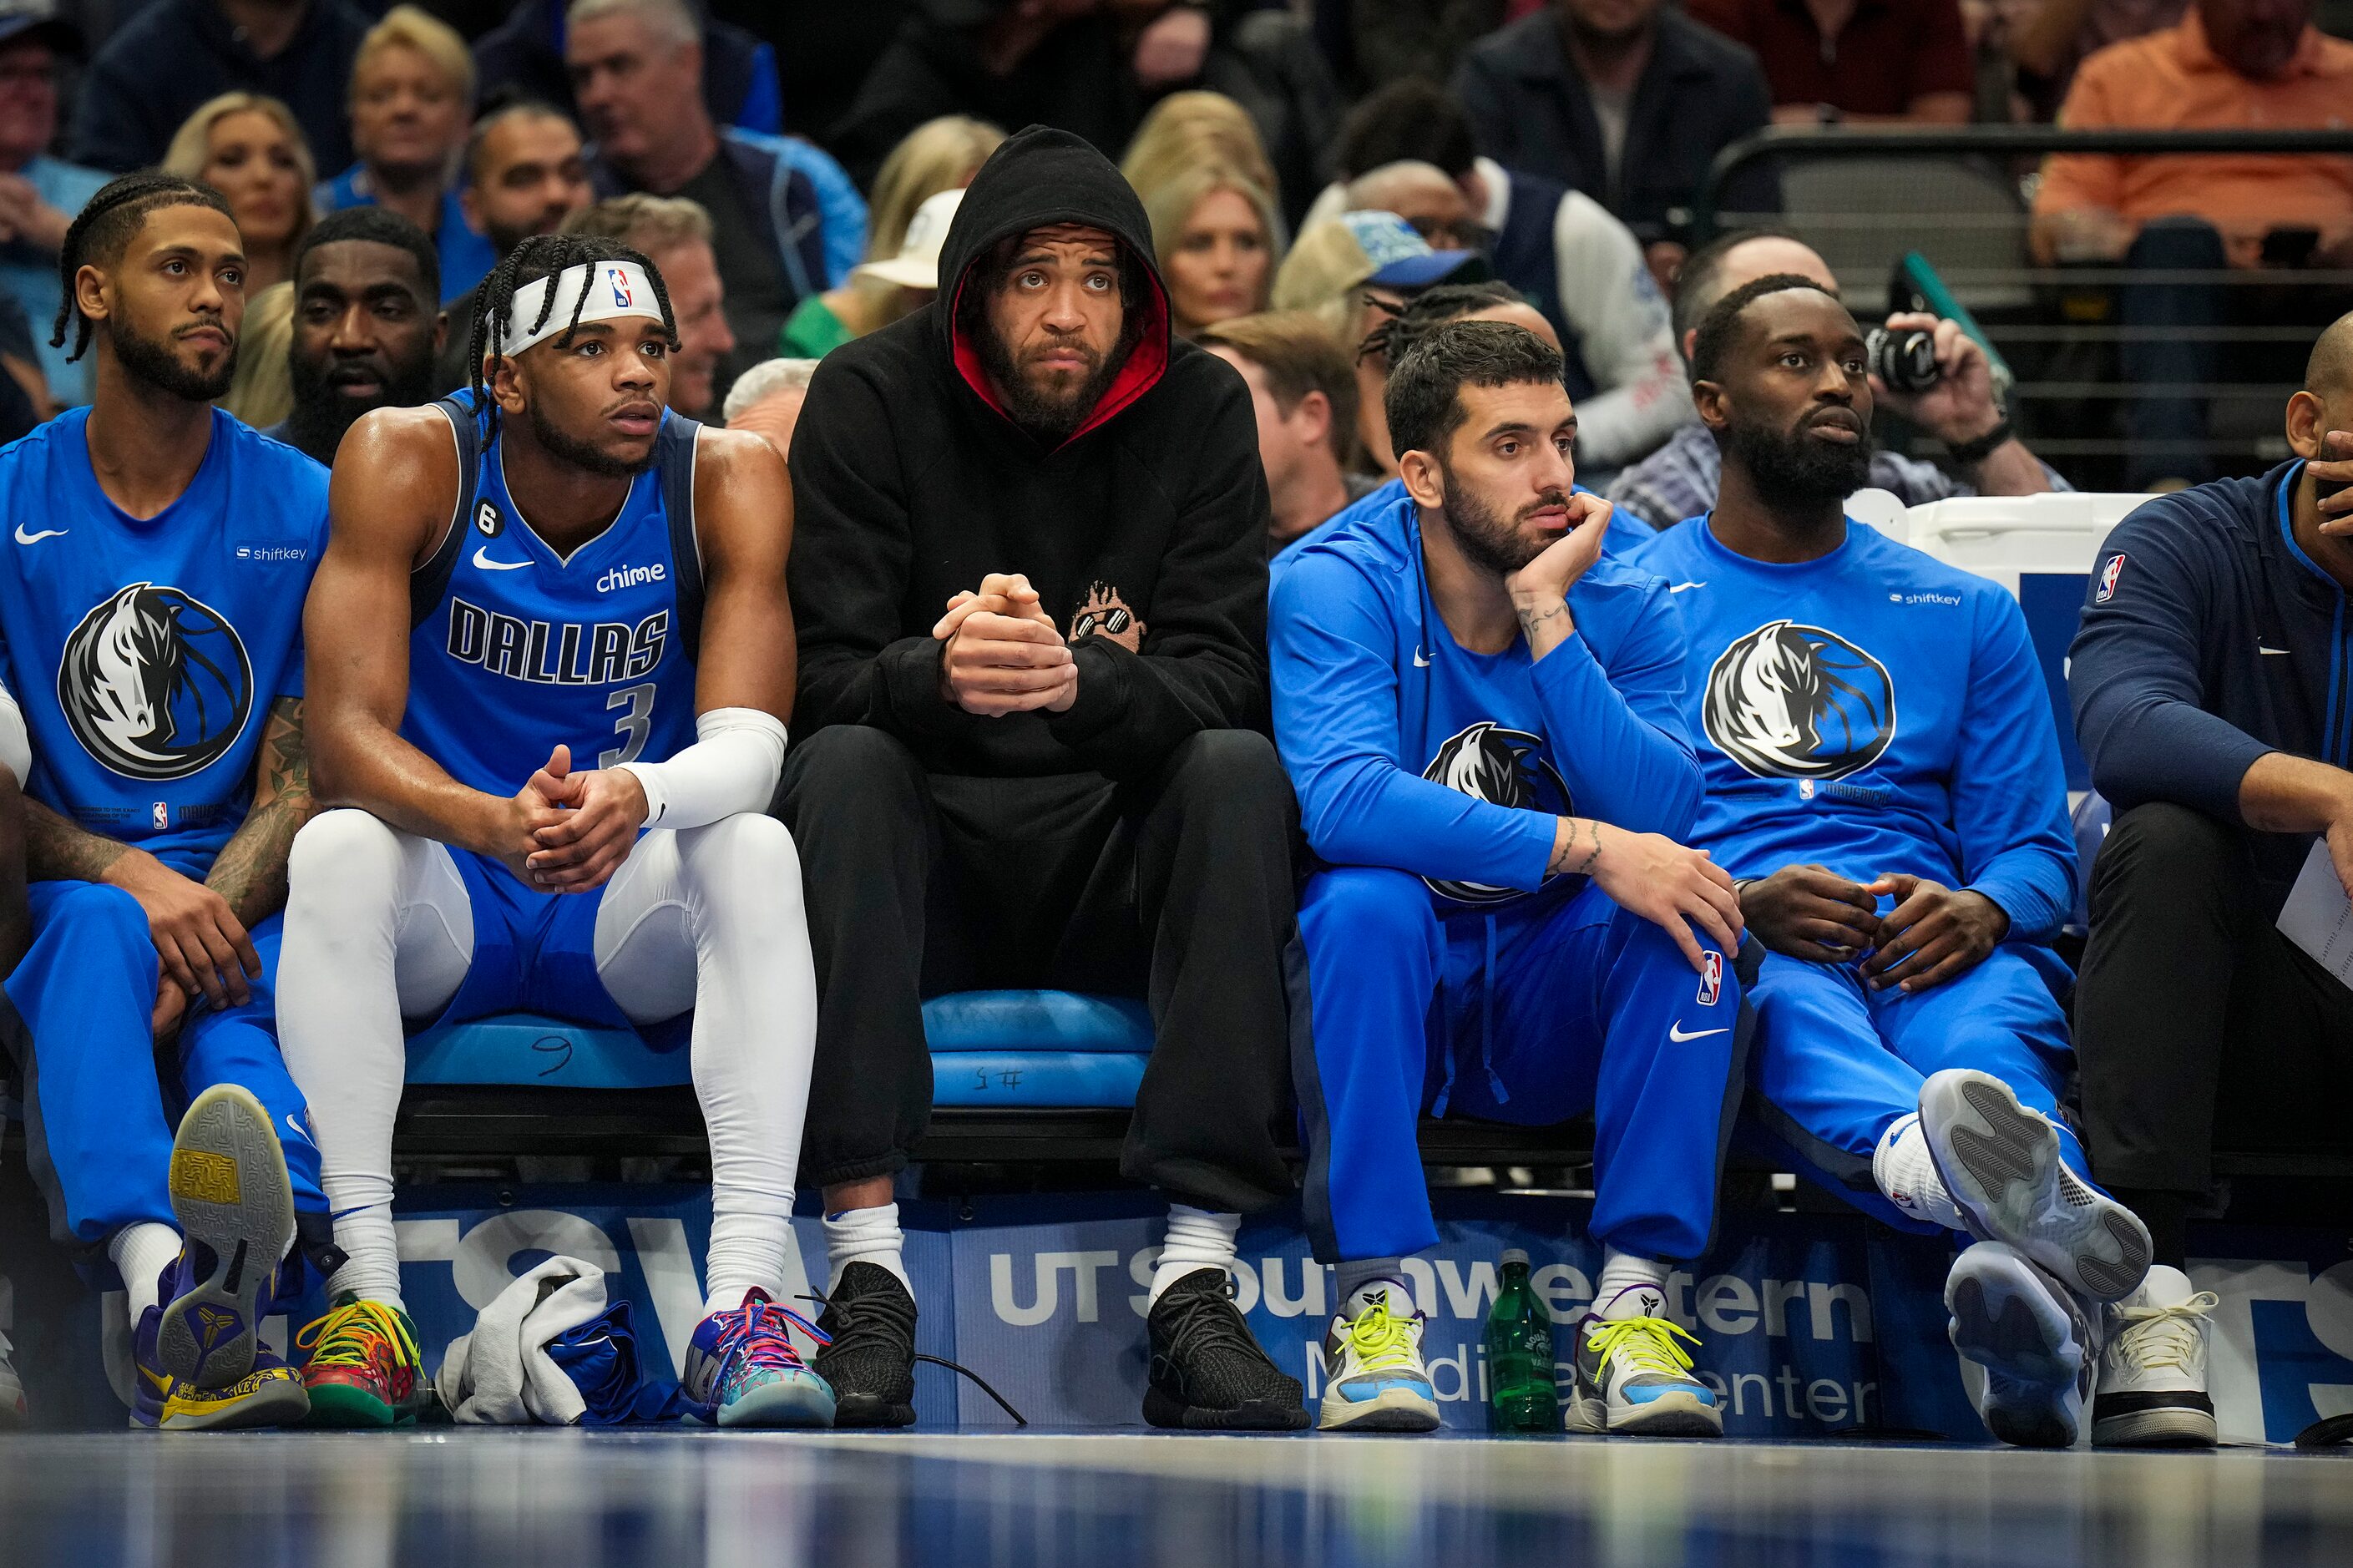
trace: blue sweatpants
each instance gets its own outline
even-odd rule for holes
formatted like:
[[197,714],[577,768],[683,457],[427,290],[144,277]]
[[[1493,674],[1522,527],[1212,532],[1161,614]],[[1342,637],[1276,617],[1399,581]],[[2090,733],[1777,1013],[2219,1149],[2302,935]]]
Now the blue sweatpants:
[[1294,1069],[1311,1157],[1303,1204],[1318,1258],[1328,1262],[1409,1255],[1436,1245],[1437,1234],[1415,1138],[1422,1111],[1543,1126],[1593,1113],[1597,1199],[1591,1231],[1601,1241],[1649,1258],[1692,1258],[1705,1251],[1713,1229],[1719,1168],[1739,1100],[1745,1028],[1730,954],[1704,980],[1664,931],[1621,909],[1596,886],[1534,896],[1489,911],[1441,910],[1420,878],[1387,868],[1335,868],[1311,877],[1299,910],[1313,1005],[1307,1029],[1294,1029]]
[[[1853,964],[1827,965],[1767,953],[1750,994],[1757,1020],[1750,1068],[1757,1099],[1756,1121],[1765,1152],[1791,1158],[1795,1168],[1873,1215],[1908,1231],[1934,1232],[1899,1211],[1881,1194],[1871,1172],[1871,1157],[1887,1127],[1917,1109],[1923,1079],[1939,1070],[1961,1067],[1987,1072],[2008,1083],[2022,1105],[2058,1121],[2058,1099],[2073,1056],[2053,985],[2060,962],[2044,949],[2009,942],[1966,973],[1922,994],[1867,990]],[[2088,1181],[2090,1168],[2073,1132],[2061,1122],[2062,1156]]]
[[326,1235],[318,1151],[309,1136],[304,1102],[283,1065],[275,1037],[273,991],[282,920],[272,914],[249,931],[264,969],[246,1005],[217,1012],[199,998],[177,1037],[177,1083],[162,1081],[150,1023],[160,968],[143,910],[128,892],[95,882],[47,881],[28,888],[34,942],[5,985],[30,1036],[22,1063],[29,1167],[50,1205],[53,1236],[90,1256],[125,1226],[144,1221],[176,1226],[167,1191],[170,1156],[177,1120],[194,1096],[216,1084],[232,1081],[253,1092],[268,1110],[283,1146],[300,1218],[307,1232]]

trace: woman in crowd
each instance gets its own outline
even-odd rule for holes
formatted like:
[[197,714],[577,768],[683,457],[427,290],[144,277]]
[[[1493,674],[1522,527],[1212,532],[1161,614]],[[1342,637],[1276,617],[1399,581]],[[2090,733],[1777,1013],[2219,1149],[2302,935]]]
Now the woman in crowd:
[[777,354],[791,359],[819,359],[832,349],[896,321],[927,302],[936,281],[930,281],[952,205],[945,207],[935,233],[911,237],[911,226],[919,210],[942,193],[962,189],[1006,137],[998,126],[965,116],[947,116],[920,125],[894,148],[877,175],[869,204],[865,261],[839,286],[803,301],[788,317],[779,335]]
[[1205,327],[1267,309],[1276,262],[1278,223],[1271,194],[1234,169],[1217,163],[1196,163],[1155,185],[1139,188],[1151,226],[1156,259],[1168,289],[1174,331],[1187,339]]
[[319,188],[318,201],[327,210],[376,204],[410,219],[437,241],[445,301],[464,295],[481,280],[497,260],[492,243],[466,224],[456,187],[469,126],[476,80],[471,56],[458,32],[413,5],[395,5],[361,42],[351,70],[350,110],[357,163]]
[[274,98],[233,91],[212,99],[191,114],[174,136],[161,166],[165,173],[199,181],[220,192],[227,201],[245,244],[247,296],[290,278],[293,251],[316,219],[311,195],[316,178],[314,161],[300,128],[287,106]]
[[[1156,104],[1141,123],[1121,163],[1121,173],[1138,192],[1146,194],[1169,183],[1190,167],[1213,162],[1233,170],[1268,196],[1279,214],[1282,188],[1256,125],[1240,104],[1219,92],[1188,89],[1172,94]],[[1288,240],[1278,218],[1272,242],[1279,251]]]

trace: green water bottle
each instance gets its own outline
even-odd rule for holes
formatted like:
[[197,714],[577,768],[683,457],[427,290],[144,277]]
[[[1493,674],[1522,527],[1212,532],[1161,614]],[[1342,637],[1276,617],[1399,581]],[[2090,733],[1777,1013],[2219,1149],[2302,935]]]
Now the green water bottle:
[[1503,1253],[1501,1285],[1484,1331],[1493,1429],[1499,1432],[1559,1432],[1562,1427],[1557,1405],[1552,1321],[1543,1300],[1530,1285],[1530,1259],[1525,1250],[1512,1248]]

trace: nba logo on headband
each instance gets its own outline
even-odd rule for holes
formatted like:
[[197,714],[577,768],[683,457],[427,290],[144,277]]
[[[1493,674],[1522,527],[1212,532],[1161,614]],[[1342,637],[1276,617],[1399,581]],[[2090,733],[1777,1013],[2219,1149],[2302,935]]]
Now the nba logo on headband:
[[606,269],[607,279],[613,297],[612,304],[617,308],[628,308],[635,305],[635,300],[630,289],[628,280],[621,267],[608,266]]

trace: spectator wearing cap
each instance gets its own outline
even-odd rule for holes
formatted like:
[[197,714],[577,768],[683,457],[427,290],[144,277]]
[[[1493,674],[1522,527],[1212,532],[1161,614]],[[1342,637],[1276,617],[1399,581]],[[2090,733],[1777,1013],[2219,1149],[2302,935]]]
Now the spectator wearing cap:
[[818,361],[805,358],[776,358],[757,363],[738,379],[728,394],[723,405],[723,419],[727,428],[752,432],[765,440],[781,457],[789,458],[792,438]]
[[1358,394],[1350,358],[1314,318],[1303,312],[1266,312],[1225,321],[1204,330],[1195,341],[1237,369],[1250,391],[1271,504],[1270,555],[1376,488],[1378,481],[1349,472],[1346,459],[1354,444]]
[[1778,123],[1873,123],[1960,124],[1968,121],[1975,90],[1975,68],[1957,0],[1684,0],[1690,17],[1756,52],[1772,92],[1772,118]]
[[47,331],[63,300],[57,257],[69,222],[108,178],[107,174],[49,156],[58,125],[58,61],[84,52],[80,33],[71,24],[58,17],[51,0],[10,0],[0,7],[0,289],[15,297],[30,321],[38,323],[37,357],[50,398],[64,405],[88,401],[90,361],[68,363],[65,349],[47,346]]
[[590,180],[601,197],[637,193],[691,200],[709,216],[713,250],[727,283],[728,327],[735,342],[763,358],[795,307],[847,277],[864,247],[864,203],[829,221],[816,184],[792,149],[807,145],[715,124],[697,90],[704,52],[701,18],[684,0],[575,0],[567,14],[565,50],[584,126],[593,142]]
[[837,347],[888,324],[930,302],[937,291],[938,257],[964,191],[954,187],[927,197],[909,220],[900,249],[894,256],[860,264],[845,285],[803,301],[787,319],[780,335],[777,352],[787,358],[817,361]]
[[[545,102],[523,100],[496,107],[475,122],[464,156],[466,178],[458,196],[466,226],[490,244],[493,267],[526,237],[556,232],[565,219],[593,201],[581,140],[570,119]],[[481,285],[477,285],[447,304],[445,344],[436,363],[436,390],[444,395],[468,384],[470,367],[465,361]]]
[[[577,112],[566,56],[569,0],[518,0],[503,22],[477,37],[472,50],[485,100],[509,94],[547,103],[571,115]],[[738,26],[711,15],[705,0],[691,0],[707,44],[702,65],[700,89],[706,111],[714,123],[767,135],[780,134],[783,116],[778,63],[774,47]]]
[[[1277,274],[1271,300],[1275,310],[1310,311],[1345,351],[1353,353],[1415,293],[1434,284],[1486,278],[1488,268],[1475,251],[1435,248],[1396,214],[1376,211],[1350,211],[1303,231]],[[1358,354],[1358,437],[1362,458],[1372,470],[1386,475],[1397,472],[1384,422],[1373,421],[1386,384],[1387,367],[1377,357]]]
[[713,224],[699,205],[688,199],[631,195],[602,200],[565,220],[560,232],[610,238],[644,255],[661,276],[676,328],[677,342],[668,356],[670,368],[670,409],[692,418],[707,417],[733,377],[728,362],[737,348],[725,310],[726,291],[715,250]]
[[231,5],[231,0],[154,0],[116,29],[87,70],[80,84],[72,134],[73,157],[102,171],[122,172],[159,163],[178,127],[200,106],[225,93],[243,90],[285,103],[312,153],[329,168],[343,168],[354,158],[347,121],[346,83],[370,18],[348,0],[290,0]]
[[[1556,0],[1556,4],[1505,26],[1467,51],[1455,79],[1454,92],[1470,115],[1478,149],[1509,168],[1531,170],[1588,194],[1626,224],[1647,247],[1654,276],[1670,276],[1684,247],[1688,209],[1722,149],[1765,128],[1770,117],[1770,90],[1754,54],[1656,0]],[[1778,210],[1778,181],[1767,164],[1749,163],[1719,194],[1719,209],[1747,212]]]
[[353,135],[360,160],[318,189],[318,205],[329,211],[375,205],[402,215],[432,239],[438,254],[441,286],[450,299],[466,294],[479,283],[499,258],[490,239],[469,225],[456,186],[473,97],[474,73],[471,57],[458,32],[413,5],[396,5],[364,38],[353,68],[350,96]]

